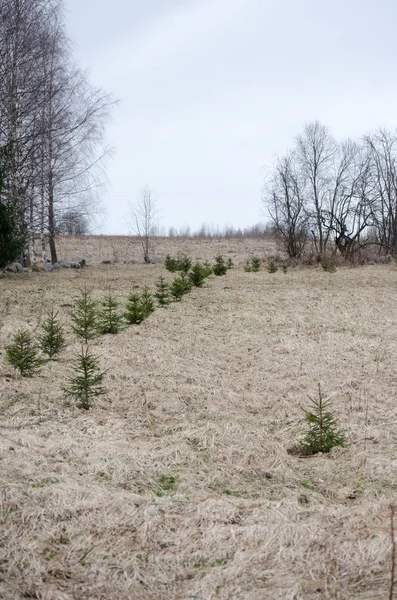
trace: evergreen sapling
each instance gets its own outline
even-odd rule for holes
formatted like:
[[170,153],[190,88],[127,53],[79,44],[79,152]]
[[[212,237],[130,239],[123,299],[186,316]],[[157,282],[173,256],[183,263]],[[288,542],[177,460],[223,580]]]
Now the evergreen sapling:
[[318,385],[318,398],[311,399],[311,410],[305,410],[305,420],[309,425],[309,429],[303,438],[300,443],[300,449],[303,455],[312,455],[320,452],[327,453],[335,446],[346,447],[346,438],[343,432],[337,426],[335,417],[329,410],[330,400],[324,400],[322,395],[320,382]]
[[154,294],[158,304],[161,307],[165,307],[169,304],[170,300],[169,293],[169,286],[162,275],[159,279],[156,283],[156,290]]
[[273,260],[270,260],[267,266],[267,271],[271,274],[273,274],[277,272],[278,271],[278,267],[277,263]]
[[206,273],[205,269],[201,263],[197,262],[192,266],[192,268],[188,275],[190,281],[193,286],[198,287],[202,287],[205,279],[206,277]]
[[33,344],[30,333],[27,330],[19,329],[13,337],[13,345],[6,348],[6,359],[15,369],[19,370],[22,377],[31,377],[38,373],[42,361],[41,361]]
[[88,348],[82,347],[81,353],[76,359],[74,368],[75,376],[68,378],[69,386],[64,389],[64,393],[68,396],[73,398],[79,408],[88,410],[92,407],[93,399],[102,395],[106,394],[106,390],[102,385],[104,373],[100,371],[98,364],[98,359],[91,354]]
[[227,270],[227,266],[225,262],[223,257],[221,255],[217,255],[215,258],[215,264],[213,268],[213,273],[218,276],[221,276],[226,274]]
[[49,313],[48,311],[47,318],[41,328],[42,333],[39,336],[39,346],[42,352],[48,356],[50,360],[53,360],[61,351],[66,345],[63,325],[57,320],[58,313],[54,313],[54,309],[53,307]]
[[182,274],[187,275],[191,267],[192,263],[191,259],[185,255],[182,256],[182,257],[178,259],[178,266],[177,270],[182,272]]
[[257,272],[260,270],[261,264],[261,260],[257,257],[254,256],[251,261],[251,268],[252,272]]
[[172,282],[170,288],[170,294],[174,301],[180,302],[183,296],[190,291],[191,285],[187,277],[182,274],[175,278]]
[[145,319],[145,314],[141,299],[137,286],[133,284],[132,292],[129,295],[127,301],[126,310],[124,316],[126,320],[129,324],[139,324]]
[[247,259],[246,263],[244,267],[244,271],[247,272],[252,272],[252,267],[251,262]]
[[98,320],[99,322],[99,329],[102,334],[116,334],[123,329],[123,316],[118,309],[119,309],[119,303],[114,298],[111,293],[110,286],[107,297],[102,302],[102,308],[99,314]]
[[165,261],[165,267],[168,271],[172,272],[176,272],[178,269],[178,263],[177,259],[173,258],[169,255],[167,255]]
[[150,291],[146,285],[145,285],[143,289],[143,291],[140,298],[142,307],[143,314],[144,318],[148,317],[153,313],[155,309],[152,292]]
[[76,310],[72,315],[72,323],[73,321],[72,329],[75,334],[86,343],[97,336],[98,332],[98,321],[97,304],[95,300],[93,300],[91,293],[85,286],[84,290],[80,290],[80,297],[75,299]]
[[213,272],[213,268],[211,264],[210,264],[208,260],[207,259],[203,265],[203,270],[205,274],[205,278],[206,277],[210,276]]

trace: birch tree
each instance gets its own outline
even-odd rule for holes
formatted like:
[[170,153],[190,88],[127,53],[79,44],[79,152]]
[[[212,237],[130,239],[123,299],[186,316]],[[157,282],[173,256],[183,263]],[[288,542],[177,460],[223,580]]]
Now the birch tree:
[[144,259],[146,263],[150,263],[150,254],[152,237],[155,235],[155,230],[159,217],[155,198],[150,188],[146,185],[141,191],[138,199],[134,202],[130,202],[128,220],[134,234],[138,236],[142,247]]
[[28,228],[30,241],[30,259],[35,261],[34,238],[38,233],[41,239],[42,261],[46,262],[46,242],[48,238],[52,262],[57,262],[56,243],[57,222],[72,209],[84,212],[86,217],[94,215],[98,209],[98,199],[95,193],[100,182],[99,173],[110,150],[104,145],[105,128],[113,102],[110,96],[92,87],[86,76],[73,62],[63,20],[63,6],[61,0],[3,0],[0,6],[0,146],[12,147],[12,160],[4,188],[18,205],[19,217]]

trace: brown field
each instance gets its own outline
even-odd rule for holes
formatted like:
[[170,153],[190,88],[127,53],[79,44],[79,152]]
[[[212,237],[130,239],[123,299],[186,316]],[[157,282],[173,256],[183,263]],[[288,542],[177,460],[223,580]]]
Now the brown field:
[[[62,258],[83,254],[90,265],[85,269],[8,276],[0,280],[2,316],[0,374],[0,598],[56,600],[221,600],[388,599],[391,559],[390,506],[397,498],[397,271],[395,265],[340,269],[331,275],[318,268],[290,270],[287,274],[245,273],[241,265],[254,253],[264,256],[275,249],[259,240],[159,240],[154,252],[159,256],[184,250],[193,257],[212,258],[219,251],[238,265],[224,277],[209,277],[203,289],[195,289],[180,302],[156,311],[148,320],[115,336],[103,336],[91,345],[106,372],[107,396],[100,397],[91,411],[82,412],[64,398],[62,388],[80,344],[68,333],[69,346],[59,361],[44,366],[39,377],[22,380],[4,361],[4,348],[19,325],[35,330],[42,316],[42,306],[56,306],[67,325],[76,290],[86,283],[98,298],[109,285],[120,300],[125,299],[132,280],[151,286],[161,273],[172,279],[162,265],[123,265],[122,260],[140,258],[139,248],[127,238],[62,239],[58,252]],[[320,382],[326,396],[332,396],[335,415],[348,437],[349,447],[335,449],[329,454],[306,458],[288,452],[303,433],[303,409]],[[103,259],[121,261],[110,265],[100,265]]]

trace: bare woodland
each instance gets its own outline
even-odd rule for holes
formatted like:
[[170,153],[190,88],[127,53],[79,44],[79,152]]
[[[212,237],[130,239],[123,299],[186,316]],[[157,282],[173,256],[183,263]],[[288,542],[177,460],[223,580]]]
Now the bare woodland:
[[33,238],[40,236],[43,262],[47,260],[45,243],[48,239],[52,263],[57,262],[56,235],[59,231],[69,232],[72,220],[87,228],[87,216],[91,217],[97,210],[95,190],[100,180],[100,168],[109,150],[103,144],[104,128],[109,116],[112,100],[110,96],[91,86],[85,73],[74,63],[64,25],[62,1],[58,0],[3,0],[0,9],[0,169],[2,174],[1,203],[11,208],[19,226],[26,236],[25,262],[35,261]]
[[352,140],[336,143],[326,126],[314,121],[306,125],[303,133],[297,137],[295,147],[284,156],[279,158],[275,167],[267,178],[264,194],[264,201],[276,233],[283,243],[284,248],[291,258],[300,258],[305,248],[312,244],[319,257],[329,252],[337,252],[348,259],[368,245],[377,245],[382,252],[395,254],[397,250],[397,133],[381,129],[365,136],[358,142]]

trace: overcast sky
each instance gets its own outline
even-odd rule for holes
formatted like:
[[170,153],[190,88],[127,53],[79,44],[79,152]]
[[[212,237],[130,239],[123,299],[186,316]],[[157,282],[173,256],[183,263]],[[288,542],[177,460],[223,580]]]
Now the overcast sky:
[[108,168],[109,184],[102,198],[108,214],[101,232],[115,234],[129,233],[125,220],[129,200],[137,197],[142,186],[148,184],[156,196],[164,227],[189,225],[194,229],[203,224],[247,226],[264,220],[261,199],[261,189],[266,169],[273,163],[275,155],[287,151],[306,122],[318,119],[329,127],[336,138],[357,137],[379,126],[394,128],[397,124],[397,79],[395,62],[397,54],[397,2],[392,0],[105,0],[65,0],[69,35],[74,43],[76,60],[81,67],[90,69],[92,83],[111,93],[120,101],[108,132],[109,142],[117,151]]

